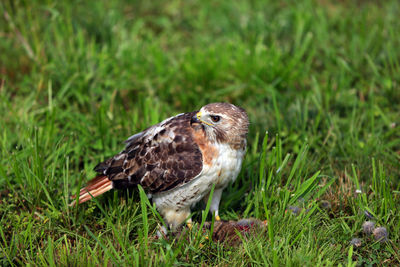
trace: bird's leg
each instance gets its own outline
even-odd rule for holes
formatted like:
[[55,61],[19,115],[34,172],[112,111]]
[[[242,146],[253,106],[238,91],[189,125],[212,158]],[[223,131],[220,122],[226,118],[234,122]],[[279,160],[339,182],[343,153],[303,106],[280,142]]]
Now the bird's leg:
[[186,224],[190,231],[192,228],[192,220],[190,217],[186,222]]
[[[224,188],[219,188],[221,189],[215,189],[212,196],[210,207],[210,213],[214,216],[216,221],[220,221],[221,220],[219,214],[219,204],[221,199],[222,193],[222,192]],[[207,194],[203,199],[204,202],[207,203],[209,199],[209,194]],[[208,235],[204,233],[204,237],[207,241],[209,239]],[[200,248],[202,246],[201,244]]]
[[220,221],[221,219],[219,215],[218,214],[218,210],[216,210],[214,216],[215,216],[215,220]]
[[[162,213],[165,220],[167,224],[172,231],[175,231],[190,215],[190,206],[186,208],[181,209],[175,210],[177,209],[172,209],[164,210]],[[187,224],[190,229],[191,226],[191,221],[190,217],[187,221]]]
[[[221,220],[219,214],[219,204],[221,199],[223,188],[219,188],[221,189],[215,189],[213,193],[210,208],[210,212],[215,216],[215,220],[219,221]],[[207,203],[209,196],[209,194],[207,194],[204,198],[204,202]]]

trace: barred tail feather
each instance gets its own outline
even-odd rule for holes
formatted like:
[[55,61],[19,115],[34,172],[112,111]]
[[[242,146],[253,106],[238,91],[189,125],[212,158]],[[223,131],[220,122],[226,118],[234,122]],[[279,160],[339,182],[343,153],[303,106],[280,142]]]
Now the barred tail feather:
[[[87,186],[81,189],[80,191],[78,204],[84,203],[85,202],[106,192],[112,189],[113,187],[112,182],[107,178],[109,177],[102,175],[100,175],[95,177],[95,178],[88,182]],[[70,204],[68,205],[72,206],[76,206],[76,200],[75,200]],[[71,196],[72,199],[76,198],[76,196]]]

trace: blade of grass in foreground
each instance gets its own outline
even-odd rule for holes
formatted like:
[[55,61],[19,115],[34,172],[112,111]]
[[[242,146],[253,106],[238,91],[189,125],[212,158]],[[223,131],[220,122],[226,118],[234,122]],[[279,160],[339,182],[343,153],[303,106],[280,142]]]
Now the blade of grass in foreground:
[[[203,234],[202,233],[203,227],[208,215],[210,208],[215,187],[215,184],[213,184],[210,192],[206,207],[202,212],[202,218],[201,223],[199,227],[198,231],[196,235],[196,244],[195,242],[196,247],[198,247],[200,243],[202,240],[203,239],[199,237]],[[212,215],[213,219],[212,219],[214,222],[214,214]]]
[[143,227],[143,231],[140,232],[140,237],[141,235],[143,239],[141,243],[143,244],[144,242],[145,254],[149,253],[148,252],[148,236],[149,230],[148,219],[146,203],[146,199],[148,202],[148,199],[142,187],[140,185],[138,186],[139,190],[140,198],[140,202],[142,214]]
[[[94,235],[86,225],[84,225],[84,227],[88,234],[102,247],[104,252],[112,259],[113,263],[117,266],[119,266],[120,258],[118,261],[115,257],[114,253],[110,252],[110,250],[105,246],[101,240]],[[116,254],[118,258],[119,258],[118,254]]]
[[302,197],[306,199],[313,193],[313,190],[317,185],[316,181],[319,177],[320,171],[318,171],[311,177],[302,183],[299,188],[298,188],[289,202],[290,204],[294,204],[300,197]]

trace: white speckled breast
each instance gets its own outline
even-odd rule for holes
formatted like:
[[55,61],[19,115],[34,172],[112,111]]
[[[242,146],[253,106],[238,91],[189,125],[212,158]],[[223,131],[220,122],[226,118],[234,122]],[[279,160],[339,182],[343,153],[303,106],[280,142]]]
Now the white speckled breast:
[[226,187],[230,181],[235,181],[240,171],[244,155],[245,155],[245,149],[234,150],[227,144],[215,144],[216,149],[219,154],[215,157],[210,165],[203,165],[203,168],[200,174],[190,182],[184,185],[171,190],[158,193],[153,195],[153,201],[159,209],[168,209],[175,208],[176,210],[194,205],[210,192],[212,185],[215,184],[217,189]]

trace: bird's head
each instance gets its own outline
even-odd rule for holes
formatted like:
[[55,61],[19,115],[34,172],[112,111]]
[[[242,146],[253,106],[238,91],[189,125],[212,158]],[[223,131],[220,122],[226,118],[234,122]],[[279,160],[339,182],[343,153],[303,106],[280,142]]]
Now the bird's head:
[[249,122],[247,114],[244,109],[228,103],[212,103],[202,107],[191,119],[192,124],[195,123],[201,124],[209,140],[221,143],[227,143],[233,146],[242,146],[245,142],[248,131]]

